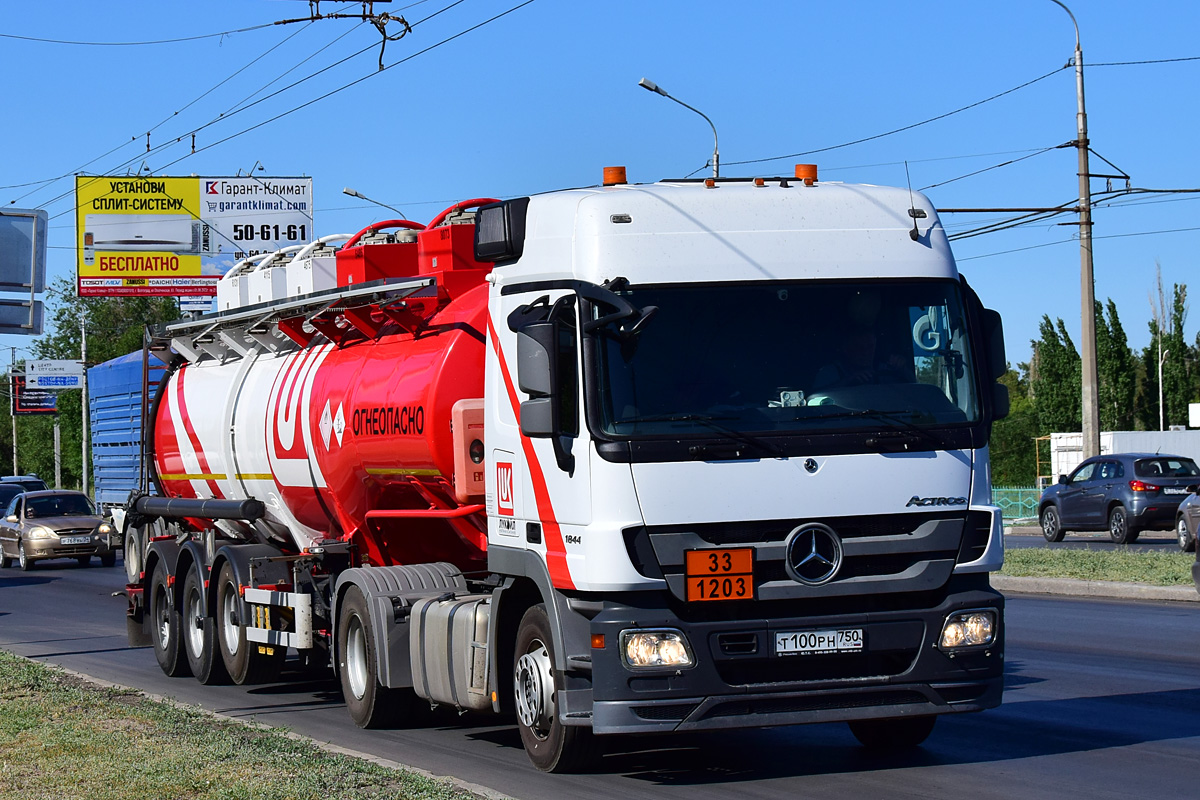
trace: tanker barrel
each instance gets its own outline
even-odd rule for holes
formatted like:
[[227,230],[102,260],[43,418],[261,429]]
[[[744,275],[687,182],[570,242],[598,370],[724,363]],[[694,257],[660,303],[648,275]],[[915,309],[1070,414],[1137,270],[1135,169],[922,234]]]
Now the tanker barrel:
[[150,517],[164,517],[173,518],[192,517],[210,519],[220,519],[243,520],[253,522],[265,515],[265,506],[262,501],[252,498],[240,500],[175,498],[151,496],[142,496],[135,501],[135,512]]

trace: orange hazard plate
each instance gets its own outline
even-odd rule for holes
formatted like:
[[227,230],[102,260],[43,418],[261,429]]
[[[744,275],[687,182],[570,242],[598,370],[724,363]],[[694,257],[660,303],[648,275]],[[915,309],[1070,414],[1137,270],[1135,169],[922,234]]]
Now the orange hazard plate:
[[688,601],[739,600],[749,600],[754,598],[753,567],[753,548],[737,548],[733,549],[714,549],[692,550],[685,552],[685,573]]

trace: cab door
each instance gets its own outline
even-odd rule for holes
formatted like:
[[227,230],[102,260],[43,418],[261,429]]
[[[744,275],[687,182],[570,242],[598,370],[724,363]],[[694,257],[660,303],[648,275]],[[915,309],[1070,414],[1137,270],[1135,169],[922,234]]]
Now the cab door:
[[1092,524],[1088,518],[1087,495],[1097,462],[1089,462],[1080,466],[1070,475],[1064,488],[1059,494],[1059,504],[1063,527]]

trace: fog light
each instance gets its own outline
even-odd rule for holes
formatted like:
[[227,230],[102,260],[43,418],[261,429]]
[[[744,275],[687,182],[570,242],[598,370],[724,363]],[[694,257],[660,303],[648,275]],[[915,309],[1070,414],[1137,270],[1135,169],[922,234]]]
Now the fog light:
[[635,668],[676,667],[685,667],[693,665],[693,659],[685,637],[679,630],[635,630],[622,632],[621,636],[623,656],[628,666]]
[[954,613],[946,619],[938,646],[944,650],[990,645],[995,641],[997,613],[993,610],[973,610]]

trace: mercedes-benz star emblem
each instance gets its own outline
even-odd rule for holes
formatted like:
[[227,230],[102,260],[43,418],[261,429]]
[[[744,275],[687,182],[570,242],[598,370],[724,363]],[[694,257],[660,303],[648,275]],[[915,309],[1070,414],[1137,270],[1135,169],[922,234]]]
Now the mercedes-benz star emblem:
[[819,585],[830,581],[837,573],[842,563],[843,555],[841,540],[833,530],[824,524],[810,523],[798,527],[791,532],[787,541],[785,553],[786,569],[794,580],[807,585]]
[[808,472],[813,473],[817,471],[818,465],[814,458],[809,458],[805,460],[804,465],[805,468]]

